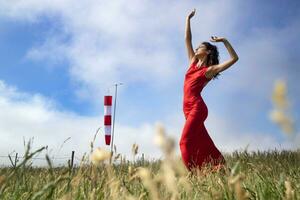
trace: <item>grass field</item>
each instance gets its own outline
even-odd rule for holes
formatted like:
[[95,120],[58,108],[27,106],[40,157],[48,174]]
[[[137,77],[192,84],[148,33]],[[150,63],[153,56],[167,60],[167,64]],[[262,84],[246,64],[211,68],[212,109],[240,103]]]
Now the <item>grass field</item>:
[[179,157],[173,156],[167,153],[165,159],[148,161],[149,160],[138,159],[133,162],[112,156],[112,159],[118,159],[122,162],[109,164],[108,158],[105,153],[98,149],[97,155],[92,156],[93,164],[84,158],[79,166],[72,167],[52,167],[51,161],[48,160],[49,167],[38,168],[26,164],[34,154],[43,150],[43,147],[35,152],[31,153],[28,150],[25,159],[15,167],[5,167],[0,169],[0,199],[300,199],[300,149],[297,151],[276,151],[278,150],[259,152],[236,151],[230,154],[225,154],[227,165],[226,170],[215,171],[211,171],[209,166],[205,166],[202,170],[197,173],[193,173],[186,171]]

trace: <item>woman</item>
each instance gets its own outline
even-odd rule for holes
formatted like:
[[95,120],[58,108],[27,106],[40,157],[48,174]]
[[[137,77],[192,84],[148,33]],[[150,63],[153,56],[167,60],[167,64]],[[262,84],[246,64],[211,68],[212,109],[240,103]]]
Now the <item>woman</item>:
[[183,109],[186,120],[179,143],[183,162],[190,172],[194,169],[199,169],[206,164],[211,164],[217,170],[225,164],[225,159],[215,145],[209,135],[205,127],[204,122],[208,115],[208,110],[205,103],[202,98],[200,93],[207,83],[212,79],[216,78],[219,74],[221,72],[233,65],[238,60],[238,56],[227,40],[222,37],[211,37],[211,42],[223,42],[231,57],[229,60],[219,64],[219,55],[217,47],[207,42],[202,42],[199,47],[194,50],[193,49],[191,41],[192,39],[190,27],[190,19],[195,15],[195,9],[187,16],[186,23],[185,41],[190,64],[185,76],[184,85],[184,92]]

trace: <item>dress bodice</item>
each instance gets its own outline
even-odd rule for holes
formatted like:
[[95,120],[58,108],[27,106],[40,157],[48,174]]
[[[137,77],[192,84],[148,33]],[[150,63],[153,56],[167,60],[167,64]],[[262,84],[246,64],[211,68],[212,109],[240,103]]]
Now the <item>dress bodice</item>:
[[193,102],[198,100],[202,100],[201,93],[201,92],[206,85],[211,79],[210,79],[205,76],[205,73],[208,68],[207,66],[201,66],[200,68],[196,66],[197,62],[195,60],[194,62],[190,64],[190,66],[187,71],[185,75],[184,84],[184,102],[192,103]]

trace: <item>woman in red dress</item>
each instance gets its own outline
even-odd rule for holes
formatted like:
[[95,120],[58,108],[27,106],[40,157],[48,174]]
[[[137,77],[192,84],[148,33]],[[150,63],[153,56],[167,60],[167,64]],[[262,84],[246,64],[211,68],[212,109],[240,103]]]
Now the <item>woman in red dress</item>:
[[209,81],[217,77],[219,73],[225,70],[234,64],[238,60],[238,56],[228,41],[222,37],[211,37],[211,42],[223,42],[231,57],[231,59],[223,63],[219,64],[219,55],[217,47],[207,42],[202,42],[199,47],[193,50],[192,43],[192,39],[190,27],[190,19],[195,15],[195,9],[187,16],[186,23],[185,39],[190,65],[185,75],[184,86],[183,111],[186,120],[179,143],[183,162],[189,171],[191,171],[196,168],[201,169],[202,165],[210,163],[215,167],[221,167],[225,164],[225,160],[221,153],[217,148],[209,135],[204,123],[208,115],[208,109],[201,95],[201,91]]

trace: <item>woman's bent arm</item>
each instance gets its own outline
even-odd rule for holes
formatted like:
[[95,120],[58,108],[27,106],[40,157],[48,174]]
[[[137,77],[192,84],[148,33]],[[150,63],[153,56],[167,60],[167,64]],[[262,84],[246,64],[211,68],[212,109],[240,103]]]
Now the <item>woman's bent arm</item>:
[[229,53],[232,59],[232,61],[233,59],[235,63],[239,58],[238,57],[238,56],[235,51],[232,47],[230,43],[229,43],[227,39],[224,39],[223,42]]
[[217,42],[223,42],[229,53],[231,57],[232,58],[222,63],[215,65],[211,66],[207,71],[206,73],[208,77],[212,77],[216,74],[221,72],[225,70],[231,66],[236,62],[237,62],[239,58],[235,51],[232,47],[228,40],[224,38],[214,38],[210,41]]

